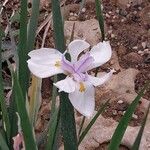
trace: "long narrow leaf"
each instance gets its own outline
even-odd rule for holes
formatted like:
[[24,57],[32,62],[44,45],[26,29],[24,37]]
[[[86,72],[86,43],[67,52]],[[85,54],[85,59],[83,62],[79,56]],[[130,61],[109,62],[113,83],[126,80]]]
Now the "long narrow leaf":
[[17,76],[17,73],[11,73],[13,74],[14,88],[15,99],[17,107],[18,112],[21,120],[21,126],[23,133],[25,145],[26,149],[28,150],[30,149],[35,150],[37,149],[34,138],[33,134],[33,130],[30,123],[28,115],[26,108],[25,102],[22,92]]
[[80,137],[79,136],[79,140],[78,145],[79,145],[87,134],[88,132],[91,128],[101,113],[103,112],[107,105],[109,101],[109,99],[98,111],[95,115],[91,121],[87,126],[83,132],[82,133]]
[[100,0],[95,0],[95,4],[97,19],[98,19],[101,32],[102,37],[102,41],[105,40],[105,35],[104,26],[104,22],[102,10],[101,5],[101,0],[99,1]]
[[10,141],[10,125],[9,118],[7,110],[7,108],[4,96],[3,85],[2,70],[2,63],[1,59],[2,61],[1,54],[2,50],[1,48],[2,34],[2,29],[0,24],[0,105],[2,110],[2,114],[3,122],[6,127],[6,132],[8,144]]
[[32,11],[28,26],[27,42],[27,50],[28,52],[32,50],[33,50],[35,42],[36,31],[38,23],[39,11],[40,0],[32,0]]
[[26,60],[27,62],[27,0],[21,0],[21,4],[20,17],[20,25],[19,42],[18,48],[19,64],[19,80],[21,87],[23,91],[23,95],[25,99],[25,97],[27,92],[28,84],[29,81],[28,80],[29,76],[28,73],[27,69],[28,71]]
[[[74,111],[73,107],[70,102],[68,98],[68,94],[61,92],[60,95],[60,113],[61,123],[62,133],[64,141],[64,149],[67,150],[76,150],[78,149],[77,142],[76,128],[75,124]],[[55,41],[55,45],[57,49],[63,53],[65,49],[65,42],[63,26],[61,14],[60,9],[60,5],[59,0],[52,0],[52,5],[53,21],[54,33]],[[62,79],[66,78],[64,77],[66,76],[61,75],[57,78]]]
[[108,150],[118,150],[120,144],[124,134],[128,125],[128,124],[132,117],[132,115],[134,112],[138,103],[142,96],[143,96],[144,92],[148,86],[148,83],[140,92],[130,105],[124,115],[121,119],[112,137]]
[[0,131],[0,149],[5,150],[9,150],[8,146],[7,146],[6,142],[1,133]]
[[57,109],[55,109],[55,111],[52,116],[50,123],[48,135],[48,140],[46,148],[46,150],[52,150],[53,148],[54,141],[55,137],[56,130],[58,125],[59,115],[59,108]]
[[132,150],[139,150],[139,148],[141,140],[145,126],[148,115],[149,114],[150,104],[149,104],[146,114],[142,123],[142,125],[139,131],[135,141],[131,149]]

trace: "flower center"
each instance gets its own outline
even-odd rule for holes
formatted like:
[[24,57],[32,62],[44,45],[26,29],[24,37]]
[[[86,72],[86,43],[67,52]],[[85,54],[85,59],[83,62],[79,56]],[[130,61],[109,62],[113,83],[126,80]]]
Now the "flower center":
[[83,83],[83,82],[78,83],[80,84],[79,92],[80,91],[81,92],[85,92],[86,89]]
[[61,61],[56,61],[55,66],[56,67],[58,68],[61,67]]

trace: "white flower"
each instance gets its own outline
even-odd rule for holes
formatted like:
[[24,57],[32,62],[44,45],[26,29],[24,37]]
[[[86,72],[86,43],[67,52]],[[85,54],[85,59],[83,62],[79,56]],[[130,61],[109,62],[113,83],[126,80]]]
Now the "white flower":
[[44,78],[52,76],[56,74],[64,73],[68,76],[63,80],[59,81],[53,84],[59,89],[59,92],[63,91],[67,93],[69,93],[69,98],[72,104],[75,108],[78,111],[85,116],[89,117],[93,115],[94,110],[95,106],[95,99],[94,97],[95,93],[94,86],[98,86],[102,84],[108,80],[111,76],[113,72],[113,70],[106,74],[100,78],[94,77],[90,75],[88,75],[87,71],[102,65],[108,61],[111,58],[112,52],[109,42],[101,42],[99,43],[95,46],[88,52],[80,56],[78,55],[86,49],[90,47],[90,46],[86,41],[82,40],[73,40],[68,46],[68,51],[71,57],[71,61],[69,61],[65,58],[64,54],[61,54],[58,50],[54,49],[47,48],[43,48],[36,50],[31,51],[28,55],[31,57],[27,62],[28,62],[28,66],[31,72],[36,76],[40,78]]

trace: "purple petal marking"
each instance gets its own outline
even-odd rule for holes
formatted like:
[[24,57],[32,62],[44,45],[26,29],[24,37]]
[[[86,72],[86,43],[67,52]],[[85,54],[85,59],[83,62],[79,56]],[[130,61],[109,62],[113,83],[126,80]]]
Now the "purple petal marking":
[[80,60],[75,63],[75,68],[76,72],[86,72],[93,62],[94,60],[92,56],[90,56],[90,53],[87,53],[82,56],[80,57],[82,58],[78,59]]
[[74,73],[75,73],[74,65],[72,63],[65,59],[64,55],[62,58],[62,69],[68,72],[69,73],[73,74]]
[[88,77],[88,75],[87,74],[79,73],[74,73],[76,74],[72,74],[75,81],[79,82],[83,81],[87,81]]

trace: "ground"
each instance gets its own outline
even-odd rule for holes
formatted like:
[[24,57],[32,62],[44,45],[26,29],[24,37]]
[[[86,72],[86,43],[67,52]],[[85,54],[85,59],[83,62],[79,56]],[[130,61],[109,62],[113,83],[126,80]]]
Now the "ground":
[[[105,120],[113,119],[115,126],[127,109],[129,104],[144,85],[150,78],[150,0],[103,0],[102,4],[104,15],[106,40],[110,41],[113,51],[113,56],[110,61],[99,69],[99,72],[107,72],[109,68],[114,68],[116,71],[112,80],[102,87],[98,87],[96,90],[96,110],[100,107],[102,103],[111,97],[111,100],[105,111],[101,116]],[[66,21],[65,26],[65,36],[68,42],[73,28],[73,24],[75,23],[75,29],[74,38],[82,38],[87,40],[92,45],[94,45],[101,40],[101,36],[97,20],[96,19],[94,0],[87,0],[86,4],[78,16],[80,6],[79,1],[61,0],[62,12]],[[51,3],[50,6],[47,0],[42,0],[40,7],[40,13],[38,31],[37,29],[36,47],[46,46],[47,47],[54,47],[53,32],[51,24]],[[42,105],[40,109],[38,121],[36,128],[36,132],[39,133],[45,128],[48,121],[50,112],[49,107],[49,98],[51,97],[52,79],[48,78],[43,80],[42,91]],[[144,100],[140,102],[130,123],[131,129],[134,128],[133,130],[139,127],[143,118],[147,104],[150,99],[150,89],[148,89],[143,97]],[[6,4],[2,22],[3,28],[7,27],[7,17],[10,17],[12,13],[12,8],[17,12],[19,5],[19,0],[13,0]],[[107,140],[102,142],[100,139],[105,137],[98,137],[98,145],[92,147],[93,150],[101,150],[106,149]],[[5,61],[3,67],[4,78],[7,82],[10,77]],[[15,34],[19,27],[19,23],[15,20],[12,24],[12,29]],[[127,147],[123,146],[119,149],[128,149],[130,143],[125,141]],[[11,39],[8,37],[3,41],[9,43]],[[13,55],[9,55],[9,60],[13,62]],[[90,146],[85,148],[84,144],[82,149],[90,149]],[[29,3],[29,7],[33,7],[31,3]],[[145,150],[149,150],[146,146]],[[29,9],[29,16],[30,14],[30,8]]]

